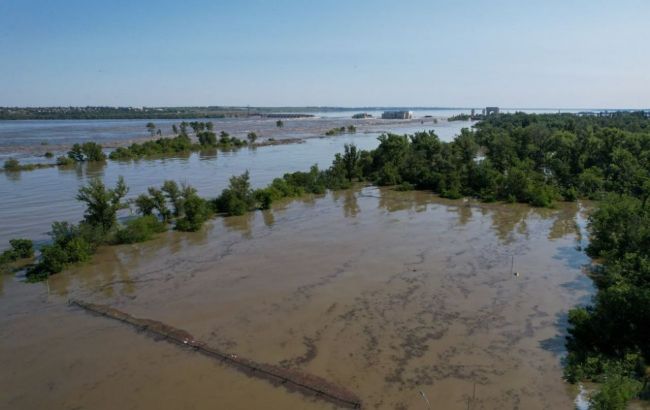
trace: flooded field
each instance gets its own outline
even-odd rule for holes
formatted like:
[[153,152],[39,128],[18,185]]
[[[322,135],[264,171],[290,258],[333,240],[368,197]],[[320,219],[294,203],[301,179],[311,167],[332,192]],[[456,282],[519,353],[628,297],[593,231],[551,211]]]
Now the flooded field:
[[[122,162],[111,161],[77,166],[69,169],[51,168],[20,172],[0,172],[0,227],[0,249],[6,247],[10,238],[23,237],[41,241],[48,239],[47,234],[53,221],[66,220],[75,223],[83,217],[83,207],[74,199],[79,187],[85,185],[90,178],[99,177],[111,186],[119,177],[123,175],[130,188],[128,198],[133,198],[146,191],[147,187],[161,184],[166,178],[189,183],[197,188],[200,194],[207,197],[215,197],[227,186],[229,178],[249,170],[252,184],[260,188],[286,172],[307,171],[311,165],[316,164],[323,168],[329,167],[336,153],[342,152],[345,144],[354,143],[361,149],[372,149],[377,146],[379,133],[356,133],[327,138],[311,138],[300,144],[271,146],[227,152],[217,151],[196,153],[183,157]],[[408,133],[432,129],[444,140],[451,140],[462,128],[468,126],[468,122],[457,122],[445,125],[428,126],[419,125],[394,125],[393,132]]]
[[71,298],[109,305],[134,315],[155,319],[186,330],[213,346],[251,360],[303,370],[350,389],[363,400],[364,408],[391,409],[427,409],[422,392],[436,409],[570,409],[578,392],[562,381],[560,363],[567,309],[587,300],[594,290],[580,268],[589,261],[580,248],[584,243],[584,209],[581,205],[560,203],[556,209],[537,209],[524,205],[491,205],[442,200],[425,192],[404,193],[369,187],[276,204],[272,210],[216,220],[198,234],[170,232],[142,245],[102,248],[91,262],[50,278],[46,283],[27,285],[7,275],[0,282],[0,375],[2,408],[132,408],[325,409],[333,406],[237,372],[213,360],[137,333],[123,324],[88,314],[65,303]]

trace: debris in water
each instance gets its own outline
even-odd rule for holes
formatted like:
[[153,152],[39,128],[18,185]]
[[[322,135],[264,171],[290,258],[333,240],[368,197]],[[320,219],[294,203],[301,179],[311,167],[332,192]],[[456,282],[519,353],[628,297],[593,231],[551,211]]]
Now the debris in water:
[[355,394],[320,377],[295,370],[257,362],[242,358],[235,354],[224,353],[194,338],[190,333],[154,320],[137,318],[109,306],[89,303],[78,300],[70,300],[69,304],[93,313],[129,324],[146,333],[178,345],[191,347],[195,351],[216,358],[251,376],[265,379],[275,385],[281,385],[288,389],[298,391],[304,394],[316,397],[342,407],[357,409],[361,407],[361,401]]

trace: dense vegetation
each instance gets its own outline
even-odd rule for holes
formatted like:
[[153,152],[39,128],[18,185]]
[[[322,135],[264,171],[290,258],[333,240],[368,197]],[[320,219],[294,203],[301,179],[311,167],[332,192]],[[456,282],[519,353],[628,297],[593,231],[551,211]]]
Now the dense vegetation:
[[326,137],[327,136],[333,136],[340,135],[346,133],[355,133],[357,128],[353,125],[346,126],[348,127],[342,126],[337,128],[333,128],[325,132]]
[[[593,408],[619,409],[632,397],[648,395],[650,348],[650,213],[647,206],[650,193],[650,120],[641,113],[622,113],[604,117],[583,117],[567,114],[541,115],[519,114],[491,116],[479,123],[474,131],[465,129],[452,142],[442,142],[432,131],[408,135],[383,134],[375,151],[360,151],[353,145],[346,145],[343,153],[336,155],[331,166],[323,171],[314,166],[307,172],[288,173],[261,189],[252,190],[248,173],[231,178],[229,186],[215,199],[201,199],[192,187],[167,180],[161,188],[152,187],[133,202],[140,217],[123,225],[117,223],[116,212],[123,207],[127,188],[121,179],[114,189],[108,189],[99,181],[93,181],[79,192],[78,199],[87,205],[86,219],[77,226],[56,222],[52,228],[53,244],[42,247],[39,262],[30,269],[30,275],[37,278],[61,271],[69,263],[87,260],[97,246],[106,243],[130,243],[148,239],[172,222],[177,230],[196,231],[213,214],[240,215],[253,210],[269,208],[275,200],[348,187],[354,180],[396,186],[400,189],[426,189],[450,198],[470,196],[486,201],[503,200],[529,203],[535,206],[552,206],[554,200],[595,199],[601,201],[590,219],[591,239],[588,254],[602,262],[591,272],[599,290],[591,305],[574,309],[569,313],[570,333],[567,344],[566,378],[571,381],[588,380],[603,382],[602,389],[591,398]],[[128,153],[153,152],[162,144],[178,144],[179,149],[193,149],[182,123],[180,135],[164,142],[129,148]],[[217,140],[207,125],[192,125],[202,147],[232,143],[226,133]]]
[[472,118],[471,115],[467,114],[456,114],[458,115],[451,116],[447,118],[447,121],[453,122],[454,121],[468,121]]
[[[227,133],[223,131],[220,133],[218,139],[214,129],[214,124],[211,122],[195,122],[181,122],[179,126],[173,125],[172,129],[176,135],[170,138],[162,138],[141,143],[134,143],[127,147],[120,147],[110,153],[109,158],[112,160],[128,160],[149,157],[180,154],[212,149],[219,149],[223,150],[236,149],[248,145],[247,141],[232,137]],[[154,123],[148,123],[147,126],[152,135],[156,135],[156,128]],[[248,139],[251,144],[257,139],[256,133],[248,133]],[[191,127],[198,143],[193,142],[188,132],[188,127]]]
[[570,333],[567,343],[569,351],[565,373],[569,381],[588,380],[604,383],[603,387],[593,399],[595,408],[624,409],[627,400],[638,395],[649,397],[648,383],[650,379],[650,271],[650,211],[646,203],[647,197],[637,198],[628,195],[610,194],[600,204],[590,219],[591,240],[587,253],[601,262],[591,271],[598,290],[592,305],[573,309],[569,312]]

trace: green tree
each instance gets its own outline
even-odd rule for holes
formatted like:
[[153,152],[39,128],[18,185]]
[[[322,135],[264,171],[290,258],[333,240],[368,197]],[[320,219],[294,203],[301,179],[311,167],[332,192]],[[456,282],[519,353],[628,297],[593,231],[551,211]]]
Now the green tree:
[[152,122],[148,122],[146,125],[146,127],[151,137],[155,136],[156,129],[156,125]]
[[178,185],[175,181],[171,180],[165,180],[161,189],[171,204],[173,208],[173,216],[178,217],[182,212],[182,197],[180,189]]
[[117,211],[126,205],[121,201],[128,192],[128,188],[125,183],[123,177],[120,176],[114,189],[107,189],[102,181],[97,178],[91,179],[87,186],[81,187],[76,198],[80,201],[86,203],[86,210],[84,216],[85,222],[92,226],[100,227],[104,232],[108,232],[116,223],[116,215]]
[[346,178],[351,181],[358,176],[358,165],[360,157],[360,153],[355,144],[344,144],[344,153],[342,158],[345,168]]

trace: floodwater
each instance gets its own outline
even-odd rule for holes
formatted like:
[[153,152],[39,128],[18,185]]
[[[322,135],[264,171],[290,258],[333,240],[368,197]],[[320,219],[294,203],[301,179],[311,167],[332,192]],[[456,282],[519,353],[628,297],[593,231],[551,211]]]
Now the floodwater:
[[43,163],[43,154],[49,151],[57,155],[65,153],[72,144],[93,141],[109,148],[125,145],[150,138],[145,125],[151,120],[165,137],[173,135],[172,125],[185,121],[212,121],[217,133],[224,131],[236,137],[245,139],[249,132],[254,132],[263,140],[271,138],[278,140],[294,138],[308,138],[322,136],[330,129],[354,125],[359,133],[370,132],[377,133],[389,131],[404,132],[414,129],[420,130],[426,127],[434,127],[442,130],[443,135],[447,128],[457,129],[459,124],[465,127],[471,126],[471,122],[446,122],[441,117],[431,118],[416,118],[408,120],[352,119],[349,113],[345,116],[283,119],[284,126],[280,128],[276,126],[276,119],[253,117],[249,118],[150,120],[38,120],[0,121],[0,161],[11,157],[16,158],[25,163],[38,161]]
[[[46,240],[52,222],[66,220],[75,223],[83,217],[83,206],[75,200],[78,189],[94,177],[102,178],[107,185],[114,185],[119,176],[123,176],[130,189],[128,198],[133,198],[146,191],[147,187],[162,184],[164,180],[171,179],[189,183],[197,188],[200,194],[207,197],[215,197],[227,186],[229,178],[249,170],[254,187],[261,187],[287,172],[307,171],[311,165],[316,164],[323,169],[330,166],[335,154],[343,151],[344,144],[354,143],[361,149],[371,149],[377,146],[379,133],[359,133],[334,137],[306,139],[304,143],[270,146],[227,152],[219,151],[196,153],[183,157],[122,162],[112,161],[83,165],[67,169],[53,167],[31,171],[0,173],[0,249],[6,248],[10,239],[20,237],[41,241]],[[403,133],[432,129],[444,140],[450,141],[464,127],[469,127],[469,122],[444,123],[440,124],[394,124],[392,131]]]
[[244,375],[213,360],[141,334],[118,322],[95,316],[65,305],[69,297],[109,305],[139,317],[152,318],[186,330],[214,347],[255,361],[297,368],[342,385],[359,395],[366,409],[427,409],[421,391],[436,409],[571,409],[578,391],[561,380],[561,361],[567,309],[587,301],[594,289],[581,268],[590,260],[583,254],[585,210],[581,204],[560,203],[556,209],[537,209],[522,205],[483,204],[442,200],[426,192],[402,192],[366,187],[275,204],[273,209],[240,217],[218,218],[198,233],[169,232],[144,244],[101,248],[91,262],[50,278],[46,283],[27,285],[5,274],[0,283],[0,408],[185,409],[221,408],[236,409],[328,409],[331,405]]

